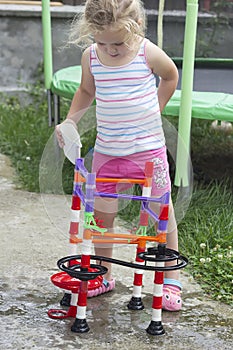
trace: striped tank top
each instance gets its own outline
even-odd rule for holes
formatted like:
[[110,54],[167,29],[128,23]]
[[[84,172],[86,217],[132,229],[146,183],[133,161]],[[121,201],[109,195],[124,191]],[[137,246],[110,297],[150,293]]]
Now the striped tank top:
[[144,39],[141,44],[136,57],[130,62],[123,66],[112,67],[103,65],[99,60],[96,51],[96,45],[92,44],[90,52],[90,68],[94,78],[96,90],[96,107],[97,129],[97,136],[95,144],[95,151],[104,154],[114,156],[124,156],[140,152],[157,149],[164,146],[165,142],[157,94],[156,81],[154,74],[147,64],[145,52],[146,43],[148,39]]

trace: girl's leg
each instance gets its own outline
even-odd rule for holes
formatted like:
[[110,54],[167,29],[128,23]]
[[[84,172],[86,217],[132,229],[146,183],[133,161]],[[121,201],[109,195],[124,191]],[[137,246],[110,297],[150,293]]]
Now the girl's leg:
[[[177,226],[175,218],[173,205],[171,200],[170,198],[169,211],[169,218],[167,232],[167,248],[169,248],[178,251],[178,233]],[[179,270],[176,270],[172,271],[167,271],[165,274],[165,278],[179,279]],[[156,203],[154,203],[150,205],[151,209],[158,215],[159,215],[160,205]],[[170,262],[167,262],[165,266],[174,265],[174,261]],[[155,230],[157,233],[157,222],[155,225]]]
[[[170,311],[178,311],[182,308],[181,290],[182,286],[179,280],[180,278],[180,274],[179,270],[174,270],[170,271],[165,271],[162,304],[163,309]],[[177,226],[175,218],[173,205],[170,199],[169,214],[169,218],[167,234],[167,248],[174,249],[172,250],[178,251],[178,233]],[[175,265],[176,261],[166,262],[166,266]]]
[[[178,311],[182,308],[181,289],[181,284],[179,280],[180,276],[179,270],[173,270],[171,271],[166,271],[164,277],[163,297],[162,301],[162,305],[163,309],[170,311]],[[173,205],[170,200],[169,211],[169,218],[167,234],[167,248],[169,248],[178,251],[178,233],[177,226],[174,213]],[[174,265],[177,261],[166,262],[166,266],[170,266]],[[155,204],[153,209],[157,214],[159,213],[158,206]],[[155,225],[155,229],[157,232],[157,225]]]
[[[170,198],[169,213],[169,218],[167,234],[167,248],[169,248],[178,251],[178,233],[177,226],[175,218],[173,204]],[[167,271],[165,274],[165,278],[173,279],[175,280],[179,280],[179,270],[175,270],[171,271]],[[175,264],[175,262],[174,261],[166,263],[166,266],[170,266]]]
[[[109,232],[113,232],[114,222],[115,217],[117,213],[118,207],[118,203],[117,199],[105,198],[96,198],[95,201],[95,218],[102,221],[102,225],[107,228]],[[95,245],[95,254],[101,256],[103,256],[111,258],[112,256],[112,245],[108,244],[101,244],[101,243]],[[108,268],[108,271],[105,276],[104,276],[107,281],[111,281],[112,280],[111,269],[111,263],[105,262],[101,264]],[[101,237],[100,240],[101,242]]]
[[[182,306],[182,302],[181,293],[182,285],[180,281],[180,270],[174,270],[170,271],[166,271],[164,277],[163,295],[162,302],[162,309],[169,311],[179,311]],[[168,228],[167,239],[167,248],[169,248],[178,251],[178,232],[176,224],[171,231]],[[167,261],[166,266],[173,265],[177,262],[173,261],[168,263]],[[170,219],[175,222],[175,219]]]

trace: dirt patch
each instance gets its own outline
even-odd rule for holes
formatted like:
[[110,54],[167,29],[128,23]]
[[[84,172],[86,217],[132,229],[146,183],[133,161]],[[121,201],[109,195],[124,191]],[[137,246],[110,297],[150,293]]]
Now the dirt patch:
[[214,153],[202,155],[198,160],[193,158],[193,166],[195,178],[198,180],[202,180],[206,183],[216,180],[220,182],[232,178],[233,170],[233,153],[222,154],[224,153]]
[[7,179],[13,179],[14,175],[15,177],[15,172],[8,157],[4,156],[5,155],[0,154],[0,177]]

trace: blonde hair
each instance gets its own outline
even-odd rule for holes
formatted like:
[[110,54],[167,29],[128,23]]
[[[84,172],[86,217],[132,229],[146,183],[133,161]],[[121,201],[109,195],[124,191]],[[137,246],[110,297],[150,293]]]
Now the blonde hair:
[[146,22],[145,11],[141,0],[86,0],[84,13],[80,16],[76,16],[72,23],[69,38],[69,43],[84,47],[90,45],[93,41],[93,35],[98,34],[105,30],[107,27],[111,27],[115,30],[120,30],[125,29],[127,33],[127,41],[134,42],[136,37],[141,39],[144,38],[146,29]]

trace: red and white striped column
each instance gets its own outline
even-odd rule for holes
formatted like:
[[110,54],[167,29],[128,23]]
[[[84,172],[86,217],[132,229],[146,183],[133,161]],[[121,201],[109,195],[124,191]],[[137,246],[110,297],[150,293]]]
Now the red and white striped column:
[[[143,273],[143,269],[136,269],[134,273],[133,291],[131,299],[127,307],[132,310],[142,310],[144,307],[141,297],[142,293]],[[151,197],[152,185],[153,169],[154,165],[153,162],[146,162],[145,167],[145,182],[142,191],[142,197]],[[146,230],[148,226],[149,222],[149,215],[143,208],[143,203],[140,211],[139,230],[144,235],[146,235]],[[146,241],[140,241],[137,246],[136,257],[135,261],[138,264],[144,265],[144,260],[138,257],[139,253],[145,252],[146,248]]]
[[79,196],[73,194],[72,196],[71,215],[70,226],[69,230],[70,238],[69,242],[70,244],[70,255],[74,255],[77,254],[77,244],[74,238],[75,238],[78,236],[79,232],[80,214],[81,210],[81,201],[79,197]]
[[[165,333],[165,332],[162,325],[162,304],[163,288],[164,276],[164,272],[160,271],[155,271],[154,280],[153,296],[152,307],[152,317],[151,322],[147,329],[147,333],[151,334],[152,335],[161,335]],[[156,262],[156,267],[164,267],[165,263],[163,262]]]
[[[87,297],[88,291],[88,281],[81,281],[78,297],[76,318],[74,323],[71,328],[71,331],[78,333],[82,333],[87,332],[89,331],[89,327],[86,320]],[[81,270],[86,269],[88,270],[90,267],[90,257],[92,249],[92,238],[91,231],[85,228],[83,236],[82,249],[81,266]]]
[[[79,233],[80,216],[81,208],[81,200],[79,196],[75,194],[75,190],[72,195],[72,200],[70,212],[70,218],[69,235],[70,233],[69,240],[69,255],[76,255],[77,253],[77,243],[76,239]],[[64,290],[64,295],[60,302],[61,306],[67,306],[74,305],[75,301],[76,299],[77,301],[77,296],[73,295],[74,293],[69,290]],[[77,170],[75,170],[74,177],[74,187],[76,184],[75,180],[76,181],[78,177]],[[70,261],[70,265],[77,263],[75,262],[74,262]]]
[[[69,231],[70,236],[69,241],[69,254],[72,255],[76,255],[77,253],[77,243],[75,240],[77,237],[79,233],[80,214],[81,210],[81,201],[78,195],[73,194],[72,197],[71,211],[71,215]],[[73,288],[71,293],[68,314],[69,317],[76,317],[77,309],[78,295],[79,293],[80,283],[81,282],[77,281],[77,288]],[[69,264],[71,266],[77,263],[77,261],[73,261],[71,260]],[[65,295],[69,293],[69,291],[65,291]]]
[[[148,328],[147,327],[147,332],[152,335],[161,335],[165,333],[162,323],[162,302],[163,292],[164,276],[164,272],[158,270],[165,267],[165,261],[155,261],[155,266],[159,269],[155,271],[154,282],[153,296],[152,309],[152,319],[150,324]],[[170,193],[166,193],[163,197],[163,203],[160,203],[160,211],[157,234],[161,236],[158,244],[158,253],[157,257],[159,260],[159,257],[164,258],[166,254],[166,238],[168,221],[169,205]]]

